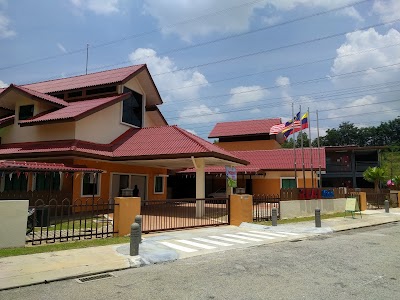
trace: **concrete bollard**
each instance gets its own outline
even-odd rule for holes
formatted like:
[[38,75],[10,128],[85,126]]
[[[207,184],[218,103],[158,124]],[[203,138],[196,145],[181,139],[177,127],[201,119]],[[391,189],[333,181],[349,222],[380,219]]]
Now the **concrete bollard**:
[[142,216],[140,215],[136,215],[135,219],[135,223],[139,224],[140,228],[140,244],[142,241]]
[[272,208],[272,213],[271,218],[272,222],[272,226],[277,226],[277,210],[276,208]]
[[315,210],[315,227],[320,228],[321,226],[321,217],[320,210],[321,209],[317,208]]
[[385,213],[389,213],[389,200],[385,199],[387,200],[384,201]]
[[135,223],[134,222],[131,226],[130,243],[130,256],[134,256],[139,255],[139,246],[141,233],[139,224]]

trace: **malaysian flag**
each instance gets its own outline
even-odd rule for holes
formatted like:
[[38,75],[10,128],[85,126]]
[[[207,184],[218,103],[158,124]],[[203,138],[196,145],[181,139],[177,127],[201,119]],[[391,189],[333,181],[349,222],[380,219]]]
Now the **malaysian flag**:
[[271,135],[275,134],[279,134],[285,127],[285,124],[277,124],[279,125],[275,125],[270,128],[270,130],[269,134]]

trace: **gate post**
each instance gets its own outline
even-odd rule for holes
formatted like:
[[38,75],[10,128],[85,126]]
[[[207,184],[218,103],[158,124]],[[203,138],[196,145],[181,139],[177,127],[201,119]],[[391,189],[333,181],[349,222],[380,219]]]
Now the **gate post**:
[[239,226],[243,222],[253,222],[253,199],[252,195],[243,194],[237,195],[239,194],[231,194],[230,197],[230,212],[229,210],[230,218],[230,225],[234,225]]
[[134,221],[136,216],[141,214],[141,197],[115,197],[114,218],[114,230],[117,231],[116,236],[124,236],[130,234],[131,225]]

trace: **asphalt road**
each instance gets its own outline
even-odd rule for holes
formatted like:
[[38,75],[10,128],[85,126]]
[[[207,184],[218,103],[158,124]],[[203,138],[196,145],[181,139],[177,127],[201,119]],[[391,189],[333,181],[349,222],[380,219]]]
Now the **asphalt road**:
[[243,249],[237,249],[184,259],[169,263],[115,272],[116,277],[81,283],[71,280],[56,282],[0,292],[0,299],[41,299],[165,299],[318,299],[400,299],[400,223],[391,224],[325,235],[302,240],[270,244]]

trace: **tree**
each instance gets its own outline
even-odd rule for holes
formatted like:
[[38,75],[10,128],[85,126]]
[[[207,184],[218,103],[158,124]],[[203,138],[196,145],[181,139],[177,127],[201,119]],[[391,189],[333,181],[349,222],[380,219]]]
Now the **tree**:
[[363,176],[363,177],[366,181],[371,182],[373,182],[375,187],[375,191],[378,193],[380,191],[379,186],[380,182],[386,180],[385,171],[383,168],[375,167],[369,167],[364,171]]
[[[310,140],[308,137],[307,133],[303,131],[302,133],[303,139],[303,147],[310,147]],[[282,144],[282,148],[293,148],[293,143],[294,141],[292,136],[291,138],[287,140]],[[301,135],[299,131],[296,140],[296,148],[301,148]]]

